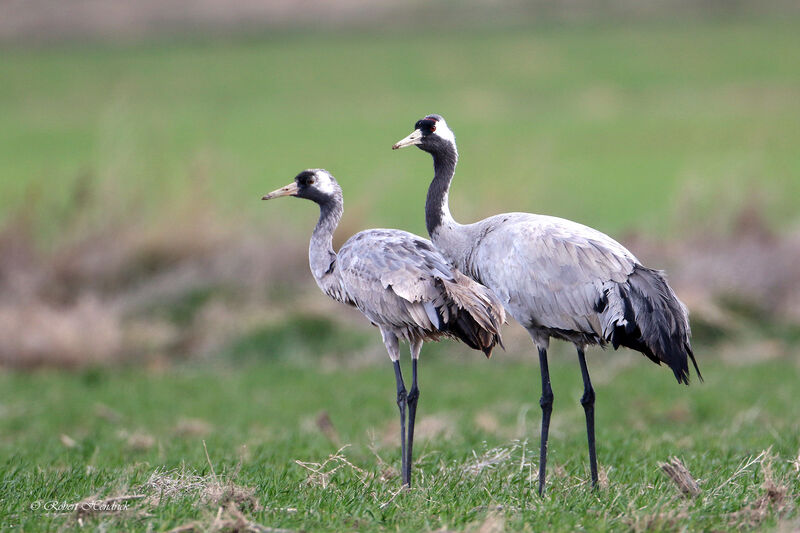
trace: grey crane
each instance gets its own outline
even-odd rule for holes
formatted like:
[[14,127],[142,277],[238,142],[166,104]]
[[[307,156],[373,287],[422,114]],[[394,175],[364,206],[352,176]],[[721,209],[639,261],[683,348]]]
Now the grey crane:
[[[404,485],[411,485],[412,453],[415,421],[419,392],[417,377],[417,363],[423,342],[446,337],[458,339],[474,349],[482,350],[488,358],[497,344],[502,346],[500,328],[505,319],[503,306],[491,291],[458,271],[435,249],[430,241],[404,231],[393,229],[370,229],[355,234],[335,253],[331,239],[343,213],[343,195],[340,186],[331,174],[323,169],[309,169],[298,174],[292,183],[263,196],[263,201],[288,195],[308,199],[320,205],[320,216],[310,239],[309,262],[313,276],[322,291],[335,300],[355,307],[379,328],[385,346],[394,367],[401,424],[402,477]],[[412,382],[410,390],[406,392],[399,361],[399,340],[409,342],[412,361]],[[406,434],[406,408],[408,408],[408,430]]]
[[441,116],[433,114],[417,121],[412,133],[394,145],[393,149],[415,145],[433,156],[434,176],[428,191],[425,211],[427,229],[434,244],[456,268],[493,290],[508,311],[528,332],[538,349],[542,384],[540,403],[543,412],[540,445],[539,494],[544,492],[548,434],[553,401],[547,358],[550,337],[575,343],[584,386],[581,402],[585,412],[592,487],[597,485],[597,464],[595,447],[594,410],[595,397],[584,354],[586,345],[611,343],[615,349],[621,345],[639,351],[657,364],[664,363],[671,368],[679,383],[689,384],[688,359],[692,361],[698,377],[702,378],[690,345],[690,330],[687,310],[668,284],[663,273],[643,266],[630,251],[608,236],[592,228],[557,217],[525,213],[509,213],[493,216],[475,223],[463,225],[454,220],[449,210],[448,195],[458,158],[455,136]]

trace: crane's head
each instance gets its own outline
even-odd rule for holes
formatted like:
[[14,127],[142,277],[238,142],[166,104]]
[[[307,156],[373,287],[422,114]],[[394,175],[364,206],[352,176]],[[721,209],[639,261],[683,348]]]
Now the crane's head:
[[342,197],[342,192],[341,188],[335,179],[327,170],[321,169],[309,169],[301,172],[296,176],[293,182],[262,197],[263,201],[285,196],[292,196],[311,200],[321,205],[333,200],[341,201]]
[[452,131],[448,127],[443,117],[432,113],[417,121],[411,134],[394,144],[391,149],[397,149],[414,145],[427,152],[434,152],[440,149],[451,146],[455,149],[455,137]]

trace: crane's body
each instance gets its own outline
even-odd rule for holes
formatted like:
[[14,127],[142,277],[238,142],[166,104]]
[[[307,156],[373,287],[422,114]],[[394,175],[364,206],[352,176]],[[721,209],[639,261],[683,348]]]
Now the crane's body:
[[547,442],[553,398],[547,361],[550,337],[571,341],[576,346],[584,384],[584,394],[581,401],[585,409],[593,486],[598,481],[594,437],[594,395],[583,350],[590,344],[626,346],[641,352],[656,364],[667,363],[679,382],[689,384],[689,359],[700,376],[689,341],[690,333],[687,310],[669,286],[662,272],[644,267],[629,250],[602,232],[562,218],[526,213],[505,213],[466,225],[457,223],[450,214],[448,196],[458,157],[454,135],[440,115],[429,115],[417,122],[413,133],[397,143],[393,148],[415,145],[434,156],[434,175],[426,199],[426,225],[434,245],[460,270],[493,290],[510,314],[527,330],[538,349],[542,376],[542,395],[540,402],[543,412],[539,481],[539,492],[544,490]]
[[[493,330],[493,314],[498,306],[491,293],[453,268],[428,240],[404,231],[388,229],[373,229],[360,232],[349,239],[338,252],[338,274],[344,298],[338,300],[354,305],[374,324],[385,331],[411,343],[438,339],[442,336],[461,339],[472,348],[486,350],[490,355],[496,334]],[[461,316],[465,309],[473,309],[469,320]],[[479,327],[463,326],[465,321],[474,320]],[[479,307],[482,312],[473,312]],[[482,335],[486,338],[475,338]]]
[[[458,269],[493,290],[511,316],[528,330],[537,346],[547,348],[551,337],[582,345],[613,343],[638,349],[656,363],[664,362],[672,369],[679,382],[688,382],[688,359],[679,353],[690,353],[690,347],[681,342],[689,328],[687,313],[660,273],[643,266],[632,253],[610,237],[589,227],[558,217],[525,213],[506,213],[465,225],[442,225],[432,235],[433,242]],[[642,335],[663,345],[653,349],[630,334],[633,327],[638,327]],[[648,299],[671,308],[669,313],[653,314],[646,309]],[[673,343],[679,352],[674,353]]]
[[[489,358],[494,347],[501,342],[499,329],[505,318],[503,307],[491,291],[458,271],[445,258],[428,240],[404,231],[392,229],[370,229],[355,234],[335,253],[332,244],[333,234],[343,214],[342,188],[326,170],[314,169],[300,172],[293,183],[264,196],[268,199],[284,196],[295,196],[312,200],[320,205],[320,216],[311,238],[309,248],[309,262],[312,274],[321,290],[335,300],[355,307],[380,330],[387,351],[394,365],[401,422],[402,476],[405,484],[410,484],[414,424],[419,391],[417,383],[417,362],[423,342],[446,337],[458,339],[474,349],[482,350]],[[411,350],[413,374],[411,391],[406,391],[399,365],[399,340],[408,341]],[[408,434],[405,430],[406,407],[408,407]]]

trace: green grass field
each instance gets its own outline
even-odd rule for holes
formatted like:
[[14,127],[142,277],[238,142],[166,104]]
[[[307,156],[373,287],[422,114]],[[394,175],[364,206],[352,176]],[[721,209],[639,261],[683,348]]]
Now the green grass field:
[[[677,239],[695,231],[729,231],[731,218],[747,203],[755,203],[774,227],[797,225],[800,208],[800,34],[796,20],[650,23],[627,27],[597,25],[368,34],[291,32],[237,39],[192,39],[123,46],[69,45],[57,48],[6,48],[0,53],[0,224],[21,219],[32,224],[37,241],[56,250],[72,238],[144,221],[151,231],[175,226],[194,206],[275,236],[306,239],[317,210],[288,201],[266,206],[258,199],[307,167],[328,167],[345,188],[346,208],[341,236],[370,226],[398,227],[424,234],[423,200],[432,170],[428,154],[390,149],[424,113],[441,112],[458,136],[461,159],[451,199],[455,217],[467,221],[501,211],[526,210],[573,218],[618,237],[628,229]],[[592,350],[588,357],[597,393],[598,458],[607,479],[596,493],[589,489],[580,374],[572,349],[558,342],[551,357],[555,398],[547,496],[537,497],[539,371],[531,345],[517,342],[487,362],[482,355],[445,343],[423,349],[414,489],[399,493],[399,449],[393,373],[374,329],[329,325],[326,317],[259,327],[204,359],[176,362],[146,353],[119,367],[31,372],[0,370],[0,530],[32,532],[72,528],[139,531],[247,529],[244,520],[279,530],[440,531],[800,530],[800,346],[796,329],[778,322],[772,335],[745,330],[695,349],[706,383],[680,387],[669,372],[632,353]],[[700,484],[700,497],[684,499],[658,467],[672,456],[680,457]],[[126,512],[80,513],[31,506],[98,500],[134,494]],[[179,307],[173,300],[158,308],[184,328],[206,301],[202,288]],[[268,305],[295,314],[294,291],[277,280]],[[208,491],[236,487],[232,505]],[[754,307],[747,326],[771,319]]]
[[258,201],[261,194],[287,182],[302,168],[323,166],[331,170],[343,185],[347,202],[345,223],[401,227],[424,233],[422,206],[432,167],[428,155],[409,151],[392,153],[391,144],[408,133],[416,120],[428,112],[443,113],[458,136],[462,159],[453,193],[455,216],[467,220],[505,210],[545,212],[572,218],[612,233],[632,228],[663,234],[717,221],[718,214],[754,198],[764,204],[774,224],[793,220],[800,205],[800,161],[795,155],[800,136],[800,47],[796,21],[645,24],[631,27],[600,26],[363,34],[287,33],[248,39],[163,43],[123,47],[69,46],[57,49],[7,49],[0,64],[0,213],[21,205],[36,210],[41,233],[57,239],[76,202],[89,187],[101,224],[113,217],[143,218],[174,209],[175,201],[203,197],[231,217],[243,212],[258,220],[308,219],[283,206],[281,215],[270,214]]
[[[257,505],[241,509],[249,519],[268,527],[308,531],[354,529],[362,531],[468,529],[497,522],[515,530],[725,530],[798,524],[800,410],[796,395],[798,353],[772,361],[738,366],[724,365],[701,349],[698,356],[707,382],[687,388],[676,384],[669,372],[633,354],[593,351],[589,359],[597,389],[598,456],[608,483],[595,493],[587,487],[588,467],[578,369],[570,350],[556,350],[553,358],[553,385],[556,396],[550,448],[549,491],[543,500],[536,495],[539,411],[538,368],[533,359],[508,358],[503,352],[489,362],[464,349],[450,355],[436,349],[422,360],[419,430],[414,490],[394,495],[400,487],[398,429],[392,370],[387,360],[346,370],[346,357],[337,365],[293,364],[290,354],[265,354],[269,360],[182,366],[167,371],[99,370],[65,375],[60,373],[8,374],[0,378],[3,393],[0,446],[2,454],[0,520],[6,527],[30,532],[77,525],[76,513],[31,511],[33,502],[73,502],[134,494],[155,495],[142,486],[156,470],[183,469],[203,476],[212,474],[202,444],[204,439],[216,475],[252,489]],[[132,501],[128,512],[101,514],[87,518],[92,527],[133,530],[167,530],[197,520],[210,525],[218,506],[197,504],[198,494],[191,493],[154,504]],[[693,501],[682,498],[657,465],[679,456],[698,480],[703,493]],[[342,466],[324,482],[294,461],[321,463],[345,444],[341,454],[352,466],[334,458],[322,472]],[[774,501],[766,497],[765,476],[776,485]],[[333,428],[314,423],[321,412],[328,413]],[[739,469],[766,449],[770,458]]]

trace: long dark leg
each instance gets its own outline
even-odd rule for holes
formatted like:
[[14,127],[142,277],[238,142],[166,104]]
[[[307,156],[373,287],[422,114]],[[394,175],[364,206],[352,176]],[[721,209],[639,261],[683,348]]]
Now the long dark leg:
[[584,351],[582,347],[578,347],[577,350],[580,364],[584,387],[584,391],[580,401],[584,409],[585,413],[589,453],[592,487],[595,488],[598,480],[595,441],[594,414],[595,393],[592,386],[585,359]]
[[417,357],[412,358],[412,385],[407,397],[408,411],[409,409],[408,420],[408,432],[405,464],[404,479],[406,483],[410,486],[412,464],[413,460],[413,444],[415,421],[417,405],[419,393],[417,378]]
[[551,412],[553,403],[553,395],[550,382],[549,372],[546,349],[539,347],[540,370],[542,381],[542,395],[540,399],[540,405],[542,409],[542,419],[540,449],[539,484],[538,490],[540,497],[544,492],[546,473],[547,445]]
[[403,480],[403,484],[409,484],[409,480],[407,476],[406,431],[405,421],[406,417],[407,394],[403,380],[399,361],[393,361],[397,387],[397,403],[400,413],[401,451],[402,460],[401,469]]
[[399,361],[399,340],[393,332],[381,328],[380,330],[386,348],[394,367],[397,387],[397,403],[400,413],[401,445],[401,452],[402,462],[401,469],[404,484],[408,484],[408,479],[406,479],[406,431],[405,427],[407,396]]

